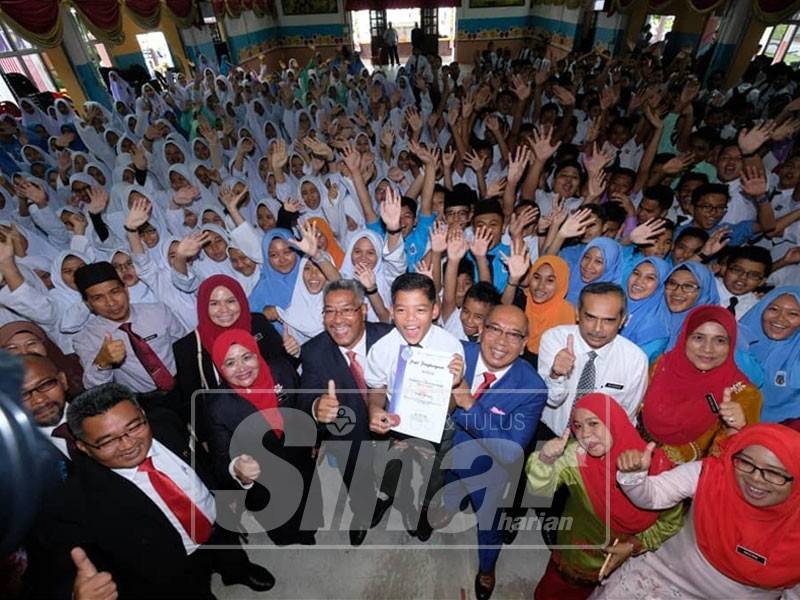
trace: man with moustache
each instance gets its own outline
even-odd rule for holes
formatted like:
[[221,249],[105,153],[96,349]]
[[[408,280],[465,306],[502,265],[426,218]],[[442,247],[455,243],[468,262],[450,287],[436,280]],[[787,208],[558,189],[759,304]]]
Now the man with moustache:
[[67,378],[49,358],[37,355],[26,355],[22,357],[25,373],[20,395],[24,408],[30,413],[42,432],[64,456],[71,459],[77,451],[74,439],[66,424]]
[[[353,279],[342,279],[327,284],[323,291],[324,304],[323,313],[324,331],[304,344],[301,350],[302,373],[301,388],[308,391],[303,395],[304,407],[318,423],[321,440],[350,442],[349,452],[343,452],[332,443],[325,451],[334,455],[345,485],[350,493],[349,502],[355,516],[349,533],[352,546],[358,546],[362,543],[371,524],[375,490],[351,490],[359,451],[362,442],[371,440],[366,400],[367,388],[364,376],[367,353],[374,343],[393,329],[388,324],[367,322],[367,307],[364,287]],[[387,498],[378,502],[375,519],[378,523],[391,503]],[[362,473],[355,481],[372,481],[372,474]]]
[[[452,512],[467,495],[478,517],[479,569],[475,579],[476,598],[484,600],[491,596],[495,583],[495,568],[502,544],[501,504],[507,484],[515,484],[520,480],[526,448],[532,440],[547,399],[547,388],[535,369],[521,357],[525,349],[528,335],[528,321],[523,311],[512,305],[499,305],[492,309],[484,323],[479,342],[463,342],[465,358],[465,374],[461,384],[452,390],[455,406],[451,416],[455,426],[452,455],[454,463],[462,468],[447,470],[446,480],[450,482],[445,489],[445,507]],[[507,499],[513,499],[515,490],[511,489]],[[432,521],[440,515],[432,515]]]

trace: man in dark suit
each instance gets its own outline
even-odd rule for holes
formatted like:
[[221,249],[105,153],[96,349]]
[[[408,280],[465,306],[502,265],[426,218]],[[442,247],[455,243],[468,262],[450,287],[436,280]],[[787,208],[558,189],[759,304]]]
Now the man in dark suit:
[[[445,478],[450,482],[444,490],[445,505],[449,511],[455,511],[464,497],[468,497],[478,517],[479,570],[475,580],[476,599],[485,600],[490,597],[495,585],[494,571],[502,543],[500,508],[504,501],[503,494],[507,484],[517,485],[523,465],[525,449],[532,440],[547,398],[547,388],[533,367],[521,357],[527,344],[528,326],[525,314],[517,306],[501,305],[494,308],[486,318],[480,337],[480,343],[462,342],[465,350],[465,374],[462,382],[453,392],[456,407],[451,415],[457,429],[454,434],[451,467]],[[515,489],[511,489],[508,502],[514,497]],[[448,520],[445,514],[441,524]]]
[[[349,498],[354,517],[350,532],[350,540],[353,545],[361,545],[372,522],[378,522],[391,504],[389,499],[379,500],[373,520],[372,512],[375,501],[375,490],[351,489],[361,444],[371,440],[366,399],[367,389],[364,373],[367,353],[373,344],[392,329],[390,325],[366,322],[367,306],[363,287],[356,280],[344,279],[327,284],[324,293],[324,305],[323,312],[325,331],[304,344],[301,353],[302,368],[301,387],[308,392],[303,395],[303,405],[318,423],[321,440],[344,441],[351,443],[346,451],[334,443],[323,447],[334,456],[345,485],[350,493]],[[356,481],[373,481],[372,473],[360,473]],[[372,466],[362,458],[358,468]]]
[[75,577],[75,566],[70,554],[72,548],[81,547],[98,570],[110,573],[122,598],[211,598],[210,579],[212,571],[221,572],[225,584],[240,583],[258,591],[266,591],[274,585],[274,577],[265,569],[249,562],[239,544],[237,535],[214,525],[218,509],[208,488],[214,488],[213,480],[199,461],[196,473],[189,464],[188,434],[169,410],[144,414],[129,388],[111,383],[89,390],[72,401],[67,412],[67,421],[81,454],[74,457],[72,472],[54,506],[49,508],[36,533],[40,547],[48,549],[45,581],[34,582],[35,593],[47,597],[69,597]]

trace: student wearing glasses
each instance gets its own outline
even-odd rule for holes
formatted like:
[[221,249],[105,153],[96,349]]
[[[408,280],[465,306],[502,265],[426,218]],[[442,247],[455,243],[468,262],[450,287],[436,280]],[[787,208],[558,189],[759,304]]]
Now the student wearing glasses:
[[[73,472],[43,518],[35,536],[44,554],[34,554],[30,562],[48,575],[31,582],[36,588],[34,597],[70,597],[75,571],[69,552],[75,547],[84,548],[91,562],[112,575],[120,597],[142,598],[165,597],[213,598],[210,587],[211,572],[221,572],[225,585],[239,583],[261,592],[274,586],[274,577],[262,567],[250,563],[240,546],[238,535],[215,524],[219,508],[210,490],[217,487],[201,460],[193,470],[187,430],[167,411],[155,411],[147,417],[130,389],[111,382],[88,391],[72,400],[67,411],[67,423],[80,453],[73,459]],[[226,549],[211,549],[217,545],[226,545]]]
[[768,250],[757,246],[733,247],[728,254],[722,266],[720,276],[715,280],[720,299],[720,304],[732,313],[739,321],[759,300],[759,296],[755,293],[756,289],[765,283],[772,267],[772,259]]
[[800,571],[797,567],[797,547],[800,542],[800,517],[797,479],[800,475],[800,433],[784,426],[763,424],[748,427],[725,444],[719,456],[689,463],[657,475],[648,475],[653,447],[629,451],[618,459],[617,481],[632,503],[644,509],[660,510],[693,498],[684,528],[654,552],[630,559],[591,597],[596,598],[667,597],[676,598],[737,598],[766,599],[795,597],[800,591]]
[[669,337],[666,341],[666,350],[671,349],[676,343],[682,326],[688,312],[696,306],[705,305],[719,305],[719,297],[713,274],[709,268],[695,261],[691,261],[681,264],[672,269],[666,279],[664,286],[664,301],[669,312],[668,316],[668,327]]

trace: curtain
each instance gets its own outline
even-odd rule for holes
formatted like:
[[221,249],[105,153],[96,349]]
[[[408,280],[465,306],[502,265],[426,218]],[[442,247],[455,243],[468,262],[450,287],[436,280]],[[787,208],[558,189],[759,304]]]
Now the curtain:
[[161,15],[161,5],[160,0],[125,0],[125,7],[128,14],[137,25],[143,29],[148,30],[157,28]]
[[75,7],[82,17],[86,25],[98,40],[104,43],[114,45],[120,44],[124,39],[122,28],[122,18],[120,6],[115,0],[71,0],[71,4]]
[[9,25],[13,29],[29,42],[39,47],[46,48],[55,47],[61,43],[63,32],[63,27],[58,3],[50,0],[0,0],[0,12],[3,18]]
[[200,13],[196,6],[194,0],[165,0],[165,4],[169,15],[171,15],[176,24],[180,28],[188,28],[194,25],[199,20],[198,26],[203,23],[200,17]]
[[687,0],[689,7],[696,12],[702,13],[706,13],[712,11],[718,7],[727,0]]
[[753,0],[753,11],[756,18],[765,23],[771,25],[777,24],[789,18],[800,9],[800,0]]

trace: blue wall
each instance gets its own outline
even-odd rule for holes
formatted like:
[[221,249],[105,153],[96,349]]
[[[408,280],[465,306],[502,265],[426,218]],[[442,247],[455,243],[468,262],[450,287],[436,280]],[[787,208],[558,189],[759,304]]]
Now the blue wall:
[[82,85],[86,94],[89,99],[100,103],[111,110],[112,106],[111,97],[108,91],[96,70],[94,65],[86,63],[79,65],[74,65],[76,74]]
[[143,56],[141,52],[134,52],[136,53],[124,54],[115,56],[114,59],[116,66],[122,69],[127,69],[135,64],[139,64],[146,69],[146,64]]

